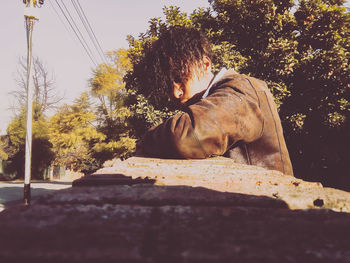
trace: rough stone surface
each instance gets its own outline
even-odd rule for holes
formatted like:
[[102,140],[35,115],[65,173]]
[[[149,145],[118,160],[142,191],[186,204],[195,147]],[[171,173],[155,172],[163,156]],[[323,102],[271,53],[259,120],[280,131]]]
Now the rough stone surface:
[[[106,183],[110,183],[113,181],[108,179],[108,174],[119,174],[120,180],[124,180],[133,183],[144,182],[153,183],[157,185],[176,185],[199,186],[214,190],[228,192],[270,197],[282,200],[287,203],[290,209],[325,208],[339,211],[350,212],[350,193],[343,191],[330,188],[324,188],[319,182],[307,182],[291,176],[287,176],[277,171],[273,171],[254,166],[245,165],[234,163],[231,159],[219,157],[202,160],[172,160],[145,158],[134,157],[124,161],[118,160],[107,163],[107,167],[100,170],[94,174],[101,177],[105,176]],[[83,184],[89,184],[89,182],[94,180],[91,178],[85,178],[80,181],[76,182],[76,185]],[[115,183],[119,183],[116,177]]]
[[0,213],[0,262],[156,262],[326,262],[350,262],[350,214],[324,208],[328,206],[335,210],[346,209],[348,202],[348,192],[323,187],[319,184],[306,182],[272,171],[229,163],[225,160],[182,161],[132,158],[122,162],[117,162],[93,175],[74,182],[75,187],[51,193],[45,196],[36,197],[30,207],[17,206],[6,209]]

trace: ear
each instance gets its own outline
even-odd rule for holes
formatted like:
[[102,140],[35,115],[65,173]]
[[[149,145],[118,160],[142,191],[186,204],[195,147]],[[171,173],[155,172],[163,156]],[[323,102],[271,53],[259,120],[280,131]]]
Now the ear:
[[206,71],[210,70],[208,71],[211,71],[211,64],[212,66],[211,60],[208,56],[204,55],[203,58],[203,62],[204,70]]
[[184,93],[184,89],[182,84],[180,83],[173,82],[173,95],[176,99],[180,99],[183,95]]

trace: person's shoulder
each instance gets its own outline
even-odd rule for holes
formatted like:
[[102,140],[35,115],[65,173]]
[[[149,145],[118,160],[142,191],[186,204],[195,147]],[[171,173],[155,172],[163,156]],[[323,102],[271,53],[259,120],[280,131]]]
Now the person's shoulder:
[[227,86],[227,83],[233,81],[233,80],[237,80],[242,79],[243,75],[239,73],[232,69],[228,69],[220,78],[216,78],[216,80],[214,84],[213,83],[213,88],[215,89],[220,87],[226,84]]
[[213,90],[215,90],[227,87],[235,87],[244,85],[249,84],[249,81],[248,81],[250,77],[244,74],[241,74],[236,71],[232,69],[228,69],[223,76],[219,79],[217,81],[213,86]]
[[220,94],[221,96],[225,94],[229,96],[232,94],[240,94],[240,96],[256,97],[256,92],[269,92],[266,82],[260,79],[254,77],[239,73],[233,70],[228,70],[213,86],[209,94],[210,95]]
[[238,72],[232,69],[229,69],[223,77],[224,80],[225,78],[229,80],[229,79],[238,80],[252,80],[257,82],[266,83],[263,80],[253,76],[247,75],[242,73],[238,73]]
[[263,80],[255,77],[244,74],[239,73],[234,70],[228,70],[224,76],[217,82],[216,88],[218,88],[228,86],[244,86],[248,85],[253,87],[255,88],[259,87],[264,89],[267,87],[267,83]]

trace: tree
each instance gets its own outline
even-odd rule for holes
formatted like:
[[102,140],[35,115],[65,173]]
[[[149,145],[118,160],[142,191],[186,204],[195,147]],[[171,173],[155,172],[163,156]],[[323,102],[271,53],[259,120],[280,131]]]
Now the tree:
[[124,102],[128,95],[125,88],[125,84],[123,78],[127,72],[131,69],[131,64],[128,56],[128,52],[124,49],[118,49],[107,54],[108,56],[109,64],[101,64],[93,72],[93,77],[90,81],[91,92],[94,97],[98,99],[97,112],[97,130],[105,135],[105,137],[103,141],[96,143],[93,148],[94,150],[94,157],[101,163],[108,159],[112,159],[114,157],[124,157],[134,150],[135,146],[135,139],[130,136],[130,128],[128,124],[128,119],[132,114],[129,108],[125,107]]
[[348,152],[350,146],[348,134],[350,134],[350,91],[350,70],[349,66],[350,54],[350,13],[340,6],[345,1],[326,1],[315,0],[311,1],[301,1],[295,15],[297,26],[296,36],[298,57],[298,64],[295,65],[293,74],[289,80],[291,95],[284,104],[282,114],[286,116],[286,129],[291,147],[291,153],[294,160],[296,169],[304,178],[321,180],[327,184],[336,184],[336,181],[346,168],[350,158]]
[[[31,173],[33,178],[42,179],[43,172],[51,163],[54,158],[54,154],[51,149],[52,145],[49,141],[49,134],[46,114],[48,110],[54,108],[61,99],[55,92],[54,87],[54,78],[49,73],[45,66],[38,57],[33,58],[32,84],[29,84],[34,86],[32,133],[33,134],[32,149],[32,169]],[[6,168],[6,172],[13,174],[14,172],[20,178],[24,176],[25,154],[26,105],[27,95],[26,84],[27,66],[24,58],[19,59],[19,67],[17,73],[16,79],[18,86],[18,90],[11,93],[15,99],[15,105],[14,107],[15,115],[8,127],[3,146],[5,157],[7,156]]]
[[[46,117],[42,114],[40,105],[34,103],[33,112],[33,126],[32,131],[33,135],[32,152],[32,162],[31,173],[33,178],[38,179],[42,179],[44,170],[49,166],[54,157],[54,153],[51,150],[52,145],[49,141],[48,132],[48,127]],[[6,143],[4,149],[8,158],[5,172],[9,174],[15,173],[19,179],[24,177],[25,153],[25,139],[26,117],[26,112],[23,107],[21,113],[13,118],[7,129]]]
[[93,77],[90,81],[91,92],[94,97],[98,98],[99,102],[99,111],[104,117],[99,121],[114,121],[116,117],[116,110],[122,106],[123,102],[123,98],[125,95],[125,83],[123,82],[123,78],[126,73],[131,67],[130,61],[127,56],[127,51],[124,49],[119,49],[119,50],[108,52],[108,60],[111,62],[108,64],[100,64],[97,69],[93,71]]
[[99,164],[92,158],[92,153],[91,149],[95,143],[102,141],[106,136],[97,131],[93,124],[97,116],[92,112],[90,100],[88,95],[85,91],[78,99],[76,99],[73,105],[63,105],[56,114],[51,117],[49,123],[49,129],[50,141],[53,146],[52,148],[56,156],[54,164],[59,165],[63,165],[72,170],[77,171],[92,171],[98,168]]
[[[43,114],[46,114],[48,110],[56,108],[61,101],[62,97],[58,95],[55,89],[55,82],[53,74],[50,74],[46,66],[38,57],[34,57],[33,60],[31,85],[33,85],[34,89],[34,93],[33,102],[40,106],[40,109]],[[27,63],[24,57],[21,57],[18,63],[19,67],[17,71],[15,79],[18,86],[18,90],[9,93],[14,97],[15,101],[13,108],[15,112],[21,112],[22,107],[26,106],[26,100],[27,96],[26,85]]]

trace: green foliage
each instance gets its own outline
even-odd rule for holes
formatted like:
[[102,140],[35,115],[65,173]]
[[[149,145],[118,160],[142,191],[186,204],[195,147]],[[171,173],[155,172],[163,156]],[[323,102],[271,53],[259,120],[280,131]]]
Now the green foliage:
[[332,174],[342,173],[350,159],[348,152],[350,145],[349,135],[350,131],[350,68],[349,64],[350,54],[350,15],[342,5],[345,1],[339,0],[330,1],[322,0],[302,0],[297,4],[291,0],[261,0],[257,1],[243,0],[210,0],[211,9],[198,9],[188,16],[175,7],[164,8],[165,22],[158,18],[150,20],[150,28],[137,39],[129,36],[129,54],[133,68],[125,77],[126,88],[134,92],[127,102],[134,111],[135,129],[137,138],[148,127],[169,116],[171,112],[165,108],[169,105],[169,100],[157,93],[150,97],[144,92],[137,67],[144,55],[144,48],[157,39],[164,29],[173,25],[189,26],[201,29],[213,43],[214,56],[213,61],[214,71],[218,70],[222,67],[234,67],[237,71],[265,80],[272,92],[279,107],[288,145],[296,175],[305,179],[320,180],[326,183],[332,183]]
[[59,109],[57,113],[50,118],[50,124],[49,128],[50,136],[50,141],[53,146],[53,150],[56,154],[56,158],[54,162],[57,165],[63,165],[72,170],[77,171],[87,170],[87,171],[95,169],[98,166],[93,158],[92,158],[91,145],[101,141],[105,138],[105,135],[97,131],[93,124],[97,116],[91,111],[91,104],[87,93],[83,93],[80,98],[78,98],[72,106],[64,105]]
[[115,109],[115,116],[113,121],[102,121],[98,127],[98,131],[105,135],[104,139],[96,143],[93,147],[93,157],[101,164],[105,161],[114,158],[124,158],[130,155],[135,150],[136,144],[136,139],[131,137],[131,128],[129,124],[129,118],[132,114],[129,108],[125,107],[120,107],[119,109]]
[[94,153],[94,157],[98,160],[100,164],[104,161],[107,160],[117,157],[122,158],[128,157],[135,149],[135,143],[136,143],[135,139],[129,137],[128,134],[120,134],[118,140],[109,140],[108,142],[104,142],[98,143],[93,147]]
[[140,94],[136,95],[134,92],[130,92],[129,99],[131,98],[134,100],[129,101],[132,114],[129,118],[130,125],[133,135],[137,138],[141,138],[146,131],[153,126],[157,125],[161,123],[166,119],[172,116],[175,112],[171,111],[166,107],[161,110],[157,109],[146,99],[144,95]]
[[229,68],[233,68],[237,71],[241,71],[243,69],[247,67],[247,65],[248,59],[243,56],[242,55],[236,48],[235,45],[232,44],[227,41],[224,41],[219,44],[213,46],[214,57],[213,58],[213,69],[214,71],[218,71],[223,67]]
[[[50,164],[54,157],[54,154],[51,149],[51,144],[49,141],[47,120],[41,111],[41,106],[37,104],[33,104],[33,111],[32,134],[32,165],[31,170],[32,178],[41,179],[44,171]],[[26,117],[26,113],[25,109],[22,109],[21,113],[12,120],[8,127],[6,145],[4,148],[8,157],[5,173],[11,174],[15,173],[19,179],[24,177],[25,153],[25,139]]]
[[342,174],[347,164],[350,160],[348,152],[349,146],[348,134],[350,133],[349,117],[350,110],[348,102],[350,98],[349,88],[350,78],[349,70],[350,48],[350,14],[345,12],[345,8],[339,6],[343,1],[315,1],[301,1],[299,7],[295,13],[295,17],[297,24],[296,36],[298,56],[298,63],[294,67],[294,71],[288,82],[292,96],[286,100],[282,108],[284,116],[291,116],[300,115],[305,116],[299,133],[292,133],[295,124],[291,118],[285,124],[287,136],[291,146],[291,153],[294,160],[296,171],[305,178],[319,180],[331,183],[336,180],[336,174]]
[[109,64],[101,64],[93,72],[93,77],[90,81],[91,93],[97,100],[97,129],[100,133],[104,134],[104,138],[93,146],[93,156],[98,163],[102,163],[106,160],[116,157],[124,158],[134,151],[136,144],[136,140],[130,136],[130,129],[128,119],[132,114],[129,108],[124,106],[124,102],[128,95],[125,88],[125,84],[123,78],[127,71],[131,69],[131,64],[128,56],[128,52],[124,49],[119,49],[108,53]]
[[180,26],[187,27],[192,26],[192,22],[191,19],[189,19],[186,13],[180,11],[180,8],[175,6],[171,6],[169,7],[164,7],[163,9],[166,19],[165,23],[168,25],[175,26]]
[[5,150],[5,146],[6,146],[2,138],[0,136],[0,160],[6,160],[8,159],[8,155]]
[[98,96],[102,95],[110,98],[111,102],[113,102],[114,96],[118,95],[118,91],[121,92],[123,91],[125,85],[123,81],[123,78],[126,73],[131,67],[127,51],[124,49],[118,49],[118,50],[107,53],[110,64],[100,64],[93,72],[94,77],[90,81],[91,91],[93,95]]

